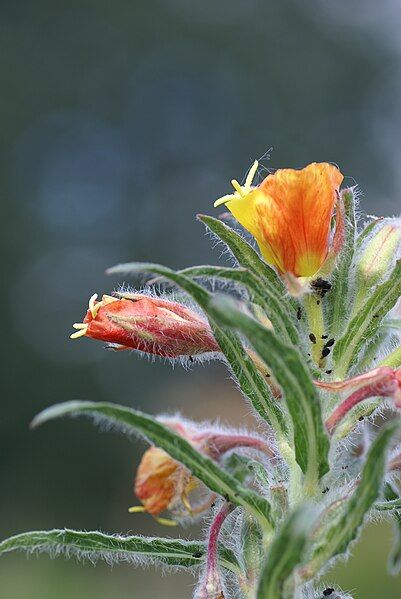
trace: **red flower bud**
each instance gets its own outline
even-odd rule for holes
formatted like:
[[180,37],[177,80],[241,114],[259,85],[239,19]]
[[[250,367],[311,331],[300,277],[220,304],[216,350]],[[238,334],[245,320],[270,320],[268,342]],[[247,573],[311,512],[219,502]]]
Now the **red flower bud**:
[[179,303],[141,294],[130,294],[129,298],[125,297],[119,298],[104,295],[101,301],[96,301],[97,295],[92,296],[89,302],[89,308],[82,323],[73,324],[78,332],[72,334],[71,338],[86,336],[116,345],[116,349],[133,349],[163,357],[174,358],[181,356],[189,356],[220,351],[208,323],[193,311]]

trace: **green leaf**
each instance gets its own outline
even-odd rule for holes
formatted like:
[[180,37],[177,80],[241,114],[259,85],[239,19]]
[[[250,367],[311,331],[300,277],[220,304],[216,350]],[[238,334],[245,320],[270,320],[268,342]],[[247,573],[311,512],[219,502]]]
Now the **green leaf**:
[[270,284],[272,290],[274,290],[280,297],[285,295],[285,289],[281,281],[274,270],[268,264],[263,261],[255,250],[237,233],[221,221],[213,217],[205,215],[198,215],[197,217],[207,228],[224,242],[229,249],[240,266],[247,268],[252,272],[263,280],[266,285]]
[[313,524],[313,512],[309,506],[302,506],[294,511],[284,523],[279,531],[274,538],[267,558],[262,570],[257,595],[257,599],[282,599],[283,595],[283,588],[285,583],[303,559],[309,533]]
[[198,266],[179,271],[180,274],[193,278],[207,275],[219,279],[236,282],[246,287],[254,301],[263,308],[273,325],[275,331],[277,335],[287,342],[299,346],[300,341],[298,332],[291,318],[285,301],[278,298],[274,290],[265,285],[262,285],[260,280],[250,270],[243,268],[228,268],[212,266]]
[[387,565],[389,573],[394,576],[400,572],[401,566],[401,497],[390,484],[385,484],[385,497],[387,500],[386,504],[390,503],[394,505],[398,504],[398,506],[393,514],[394,516],[393,528],[394,540],[392,548],[389,555]]
[[210,309],[212,314],[223,323],[239,330],[245,335],[255,350],[266,364],[283,391],[290,414],[292,419],[296,459],[302,470],[313,482],[328,471],[328,459],[329,441],[323,425],[320,404],[316,389],[309,375],[307,367],[296,349],[285,344],[270,331],[257,321],[236,307],[236,303],[226,296],[218,296],[212,303]]
[[[275,401],[267,384],[257,369],[251,358],[245,350],[239,338],[233,331],[225,330],[217,325],[212,317],[210,323],[216,340],[225,356],[230,367],[239,384],[241,390],[250,401],[253,407],[262,418],[274,427],[279,434],[286,435],[287,427],[282,411]],[[205,312],[210,317],[209,306],[212,295],[204,288],[189,278],[161,265],[146,263],[130,263],[118,265],[107,270],[108,274],[121,274],[128,275],[140,272],[148,272],[160,275],[174,282],[193,298]]]
[[307,579],[311,578],[334,557],[345,553],[348,549],[351,542],[355,540],[368,512],[375,502],[379,495],[385,474],[386,452],[392,436],[400,427],[400,422],[392,421],[381,430],[370,449],[361,475],[359,484],[349,500],[345,502],[343,508],[337,517],[327,527],[322,540],[314,549],[310,563],[302,570],[303,577]]
[[355,204],[355,195],[353,189],[345,189],[342,193],[342,198],[344,203],[345,219],[345,242],[337,261],[337,265],[334,271],[332,281],[332,288],[328,296],[330,303],[327,312],[331,321],[330,331],[335,338],[347,319],[350,309],[350,283],[349,279],[350,275],[351,265],[355,251],[356,229]]
[[188,441],[159,422],[155,418],[132,409],[116,404],[72,401],[55,405],[41,412],[32,423],[33,427],[40,425],[44,422],[66,416],[88,415],[112,424],[119,425],[123,432],[130,434],[136,431],[157,446],[163,449],[173,458],[187,467],[195,477],[201,480],[210,489],[236,505],[240,505],[249,510],[259,521],[264,527],[273,525],[270,506],[266,500],[250,490],[245,488],[232,476],[219,467],[217,463],[197,451]]
[[[6,553],[17,550],[47,552],[53,557],[62,554],[84,558],[94,561],[98,559],[111,563],[125,562],[142,564],[147,563],[157,563],[174,567],[189,567],[198,566],[204,562],[206,553],[205,543],[168,538],[156,538],[136,536],[109,535],[95,531],[91,532],[62,529],[55,529],[47,531],[34,531],[16,535],[5,540],[0,543],[0,554]],[[235,557],[230,551],[224,550],[220,557],[220,565],[227,569],[236,572],[239,568]]]
[[401,295],[401,260],[399,260],[387,281],[377,287],[373,293],[350,322],[345,333],[341,339],[337,341],[334,349],[333,356],[335,362],[338,366],[336,373],[339,378],[343,378],[348,372],[350,368],[357,362],[359,354],[364,345],[372,339],[376,334],[383,320],[390,310],[394,307]]

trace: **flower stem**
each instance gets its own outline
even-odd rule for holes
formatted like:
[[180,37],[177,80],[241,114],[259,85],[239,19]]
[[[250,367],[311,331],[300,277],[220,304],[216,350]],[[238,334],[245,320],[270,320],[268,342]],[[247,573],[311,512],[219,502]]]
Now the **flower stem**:
[[325,334],[325,326],[322,305],[322,301],[319,297],[312,294],[307,294],[304,304],[308,319],[310,331],[309,338],[311,342],[311,353],[313,360],[318,367],[322,367],[324,363],[324,358],[322,355],[324,345],[324,341],[322,338]]

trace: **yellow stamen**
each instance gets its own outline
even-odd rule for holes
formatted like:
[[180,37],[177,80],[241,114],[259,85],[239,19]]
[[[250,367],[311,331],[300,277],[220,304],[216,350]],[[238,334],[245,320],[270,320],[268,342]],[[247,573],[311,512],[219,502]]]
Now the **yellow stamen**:
[[133,506],[128,509],[129,514],[130,513],[141,513],[146,511],[145,507],[143,506]]
[[231,182],[234,188],[241,197],[245,196],[244,195],[244,192],[242,187],[237,180],[233,179]]
[[88,325],[85,323],[74,323],[73,326],[74,329],[82,329],[87,328]]
[[237,197],[236,194],[230,194],[223,196],[215,201],[214,203],[214,207],[217,207]]
[[258,168],[258,162],[256,159],[250,169],[245,182],[245,188],[248,189],[251,187],[254,178]]
[[173,527],[178,525],[178,522],[175,521],[170,519],[164,518],[154,517],[155,521],[162,525],[167,526]]
[[[84,328],[80,328],[79,330],[72,334],[70,336],[71,339],[76,339],[78,338],[86,335],[88,327],[85,323]],[[78,328],[78,326],[74,325],[74,328]],[[77,323],[75,324],[79,324],[81,323]]]
[[[178,522],[175,521],[170,519],[158,517],[154,517],[155,521],[162,525],[173,527],[178,525]],[[146,510],[144,506],[133,506],[128,509],[129,514],[130,513],[142,513],[146,512]]]
[[244,186],[241,186],[237,180],[233,179],[231,182],[235,190],[234,194],[229,194],[221,197],[217,199],[214,203],[214,207],[217,207],[230,201],[234,199],[244,198],[251,190],[253,180],[256,174],[259,164],[257,160],[255,160],[248,173]]
[[93,294],[89,300],[89,309],[92,315],[92,319],[96,318],[96,316],[99,310],[102,305],[102,302],[95,303],[97,299],[98,295],[97,293]]

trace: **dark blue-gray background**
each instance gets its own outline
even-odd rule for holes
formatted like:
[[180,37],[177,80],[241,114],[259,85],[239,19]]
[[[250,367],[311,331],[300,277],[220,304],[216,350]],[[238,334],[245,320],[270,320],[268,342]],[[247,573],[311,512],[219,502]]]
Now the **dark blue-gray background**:
[[[400,213],[401,120],[400,116],[401,6],[397,0],[354,2],[347,1],[177,0],[18,2],[3,0],[0,5],[0,98],[2,323],[2,415],[0,423],[1,537],[26,530],[64,526],[117,532],[167,533],[147,518],[127,514],[127,507],[133,503],[132,478],[142,447],[113,434],[100,434],[86,421],[56,422],[32,433],[27,427],[34,414],[51,403],[77,398],[120,402],[152,412],[181,410],[189,417],[241,422],[248,411],[220,366],[195,367],[189,373],[161,364],[152,364],[129,353],[111,354],[91,340],[70,341],[71,323],[81,320],[90,294],[110,291],[118,281],[106,279],[104,269],[117,261],[133,259],[159,261],[177,267],[219,260],[219,248],[213,252],[194,213],[211,212],[213,199],[227,192],[231,177],[241,178],[252,161],[273,147],[269,167],[300,167],[311,161],[335,161],[351,183],[357,181],[363,192],[362,211],[389,214]],[[15,599],[167,597],[190,597],[191,580],[185,577],[165,578],[123,566],[110,570],[57,561],[10,556],[0,560],[0,596]],[[368,533],[354,560],[336,576],[346,588],[359,587],[355,597],[399,597],[400,581],[392,581],[383,574],[390,534],[375,527]]]

